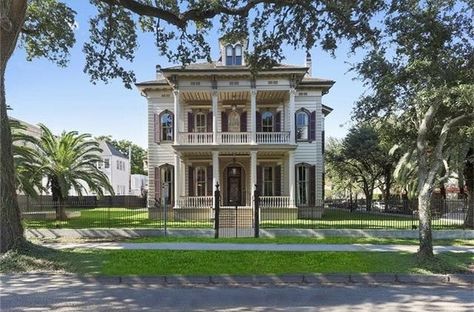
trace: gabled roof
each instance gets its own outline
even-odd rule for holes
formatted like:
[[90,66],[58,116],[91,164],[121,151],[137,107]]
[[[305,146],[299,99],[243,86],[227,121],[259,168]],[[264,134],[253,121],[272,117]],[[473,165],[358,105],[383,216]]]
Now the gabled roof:
[[110,155],[117,156],[123,158],[128,159],[128,157],[116,149],[110,142],[104,141],[99,141],[99,146],[103,151],[103,153],[112,154]]

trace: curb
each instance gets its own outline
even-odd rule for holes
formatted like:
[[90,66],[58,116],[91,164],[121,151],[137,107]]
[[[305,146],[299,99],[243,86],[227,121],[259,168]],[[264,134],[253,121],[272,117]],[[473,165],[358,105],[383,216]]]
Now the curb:
[[413,274],[372,274],[368,273],[352,274],[294,274],[276,275],[272,274],[262,275],[224,275],[184,276],[180,275],[158,276],[81,276],[73,274],[64,274],[35,273],[31,274],[0,274],[0,278],[8,276],[12,277],[41,278],[50,277],[54,278],[69,277],[75,277],[80,281],[84,283],[97,283],[105,285],[150,285],[173,286],[234,286],[257,285],[277,286],[292,285],[335,285],[339,284],[350,285],[411,285],[464,286],[474,287],[474,274],[448,274],[444,275],[440,274],[429,275]]

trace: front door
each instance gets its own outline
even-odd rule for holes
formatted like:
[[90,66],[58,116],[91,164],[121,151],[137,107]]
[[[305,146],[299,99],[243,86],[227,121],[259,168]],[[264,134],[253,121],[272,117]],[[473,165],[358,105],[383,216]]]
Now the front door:
[[227,204],[232,206],[237,205],[241,205],[242,192],[241,177],[241,167],[229,167],[227,173]]

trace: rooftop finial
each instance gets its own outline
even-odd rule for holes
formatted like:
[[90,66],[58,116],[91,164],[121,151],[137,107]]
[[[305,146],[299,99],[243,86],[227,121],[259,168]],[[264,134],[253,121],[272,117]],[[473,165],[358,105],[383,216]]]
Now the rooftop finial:
[[311,77],[312,75],[312,60],[311,53],[308,51],[306,52],[305,67],[308,67],[308,70],[306,75],[307,77]]

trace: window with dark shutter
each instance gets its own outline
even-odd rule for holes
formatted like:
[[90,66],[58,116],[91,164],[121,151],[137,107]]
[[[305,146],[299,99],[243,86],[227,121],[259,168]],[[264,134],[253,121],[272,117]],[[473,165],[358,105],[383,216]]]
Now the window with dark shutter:
[[207,167],[207,196],[212,196],[213,188],[214,186],[212,185],[213,177],[213,169],[212,165]]
[[160,118],[158,114],[154,114],[154,142],[156,143],[160,143]]
[[222,111],[221,114],[221,124],[222,132],[228,132],[228,122],[227,113],[224,111]]
[[278,111],[275,115],[275,132],[281,132],[281,111]]
[[309,167],[309,204],[311,205],[315,205],[315,167],[314,165]]
[[[155,178],[154,176],[155,190],[155,200],[156,200],[160,201],[161,197],[161,171],[159,167],[155,167],[154,172]],[[160,202],[159,204],[161,204]]]
[[194,196],[194,168],[191,166],[189,166],[188,169],[188,190],[189,196]]
[[188,112],[188,132],[194,132],[194,114],[192,112]]
[[310,131],[309,140],[310,142],[315,141],[316,133],[316,111],[313,111],[310,116],[309,131]]
[[209,113],[208,111],[207,118],[207,132],[213,132],[213,114],[211,110]]
[[159,114],[159,124],[160,122],[159,129],[160,129],[159,140],[162,142],[168,142],[173,141],[174,123],[174,114],[171,112],[167,110],[164,111]]
[[256,113],[256,132],[262,132],[262,121],[261,114],[258,110]]
[[243,132],[247,132],[247,112],[242,112],[242,113],[240,117],[240,131]]
[[279,165],[275,166],[275,175],[274,179],[275,187],[274,185],[275,196],[281,196],[281,167],[282,166]]

